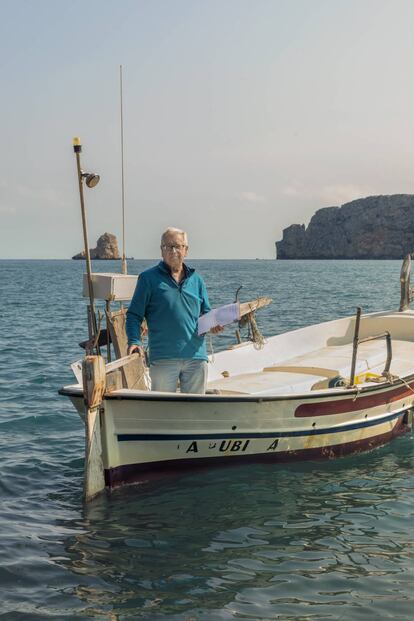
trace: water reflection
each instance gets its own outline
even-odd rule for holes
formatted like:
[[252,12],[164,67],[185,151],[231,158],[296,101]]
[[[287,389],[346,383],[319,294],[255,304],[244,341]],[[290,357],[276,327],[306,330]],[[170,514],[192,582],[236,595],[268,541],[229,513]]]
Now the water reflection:
[[91,579],[90,587],[80,587],[76,594],[84,603],[89,614],[113,615],[107,618],[180,619],[304,619],[339,618],[349,605],[355,612],[352,617],[385,618],[387,607],[383,602],[397,602],[400,611],[413,600],[411,591],[414,580],[413,545],[412,541],[413,457],[411,438],[401,438],[388,447],[361,456],[323,463],[307,463],[291,466],[259,465],[198,472],[162,485],[124,488],[97,500],[84,513],[82,525],[85,533],[70,538],[65,542],[66,560],[56,560],[75,573]]

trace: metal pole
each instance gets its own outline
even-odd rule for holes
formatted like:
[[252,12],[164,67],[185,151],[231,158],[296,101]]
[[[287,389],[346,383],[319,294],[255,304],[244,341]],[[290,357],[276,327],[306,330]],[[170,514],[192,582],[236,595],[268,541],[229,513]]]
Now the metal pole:
[[382,375],[386,376],[389,375],[392,357],[392,348],[391,339],[391,335],[387,330],[386,334],[387,356],[386,363]]
[[[83,190],[83,183],[82,172],[80,162],[80,155],[82,148],[79,138],[74,138],[73,145],[76,158],[78,179],[80,199],[83,231],[85,254],[87,272],[88,288],[94,339],[97,335],[97,327],[94,300],[91,263],[89,249],[86,215]],[[99,354],[99,345],[97,345],[97,350]]]
[[401,268],[400,277],[401,292],[400,299],[400,303],[399,312],[403,312],[409,308],[411,300],[410,280],[411,268],[411,255],[407,254],[404,260]]
[[122,274],[127,274],[127,266],[125,250],[125,209],[124,166],[124,146],[123,123],[123,95],[122,72],[122,65],[120,65],[120,109],[121,131],[121,172],[122,194],[122,244],[123,248],[122,265]]
[[111,313],[111,309],[110,302],[108,299],[106,302],[106,318],[107,340],[107,362],[111,362],[111,349],[110,344],[111,340],[110,336],[109,323]]
[[357,352],[359,340],[359,334],[361,313],[362,311],[360,307],[357,307],[354,336],[353,341],[353,350],[351,367],[350,382],[350,387],[354,386],[357,355]]

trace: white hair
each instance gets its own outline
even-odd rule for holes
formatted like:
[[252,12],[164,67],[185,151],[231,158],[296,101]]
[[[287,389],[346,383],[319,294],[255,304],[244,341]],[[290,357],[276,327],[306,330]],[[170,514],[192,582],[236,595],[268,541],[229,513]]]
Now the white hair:
[[183,236],[185,245],[188,245],[188,241],[187,234],[186,232],[180,229],[172,227],[168,227],[164,232],[161,237],[161,244],[162,246],[165,242],[167,237],[171,235],[179,235]]

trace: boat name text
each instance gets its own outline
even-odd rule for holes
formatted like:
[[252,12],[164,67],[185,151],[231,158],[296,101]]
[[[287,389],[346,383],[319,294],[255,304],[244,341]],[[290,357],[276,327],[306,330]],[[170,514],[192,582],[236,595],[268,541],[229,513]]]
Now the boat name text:
[[[245,452],[250,443],[250,439],[246,440],[233,440],[211,441],[208,444],[208,450],[214,450],[221,452]],[[199,442],[195,440],[190,443],[185,452],[188,453],[192,452],[197,454],[199,451]],[[278,445],[279,439],[274,439],[272,443],[268,447],[265,451],[275,451]]]

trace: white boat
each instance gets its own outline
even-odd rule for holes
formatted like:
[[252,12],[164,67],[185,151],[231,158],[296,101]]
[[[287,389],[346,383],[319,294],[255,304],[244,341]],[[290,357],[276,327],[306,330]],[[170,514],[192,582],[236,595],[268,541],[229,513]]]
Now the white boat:
[[[152,392],[148,390],[107,385],[99,407],[98,445],[106,486],[110,489],[125,483],[141,482],[177,469],[261,461],[280,461],[331,458],[373,449],[410,430],[413,423],[414,381],[414,311],[409,309],[409,276],[411,259],[407,256],[402,269],[402,299],[399,311],[380,312],[343,318],[292,331],[266,339],[260,350],[250,341],[213,355],[209,362],[208,393],[204,395]],[[80,377],[77,383],[63,387],[59,393],[70,398],[81,417],[85,417],[84,387]],[[123,275],[108,275],[107,298],[114,299],[116,290]],[[108,363],[106,370],[110,375],[122,361]],[[96,294],[99,290],[99,276],[94,274]]]
[[[138,355],[126,356],[125,307],[113,312],[110,307],[113,302],[131,300],[137,278],[124,274],[92,274],[87,231],[83,187],[94,188],[100,176],[82,171],[80,157],[82,148],[79,137],[73,143],[77,166],[87,271],[84,282],[84,295],[89,298],[89,339],[86,343],[87,353],[97,353],[72,366],[78,381],[59,390],[60,394],[69,397],[85,422],[86,436],[85,472],[85,495],[88,500],[106,487],[113,488],[124,483],[141,482],[177,469],[255,461],[278,461],[336,457],[377,447],[410,430],[413,423],[414,384],[414,313],[409,307],[412,292],[410,286],[411,256],[407,255],[401,271],[401,298],[399,310],[362,315],[359,308],[356,315],[288,332],[262,341],[242,343],[214,355],[209,361],[208,392],[204,395],[154,392],[149,390],[144,365]],[[106,300],[107,331],[104,337],[97,322],[94,303],[96,299]],[[107,347],[106,367],[100,350],[99,337]],[[255,325],[250,314],[253,335]]]

